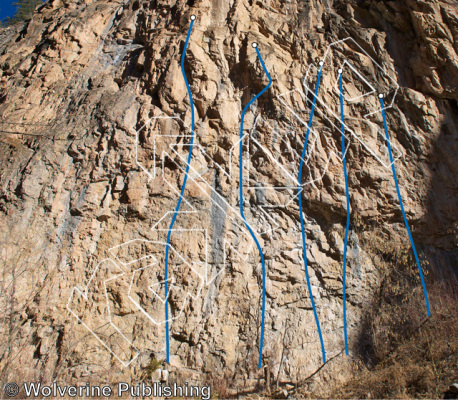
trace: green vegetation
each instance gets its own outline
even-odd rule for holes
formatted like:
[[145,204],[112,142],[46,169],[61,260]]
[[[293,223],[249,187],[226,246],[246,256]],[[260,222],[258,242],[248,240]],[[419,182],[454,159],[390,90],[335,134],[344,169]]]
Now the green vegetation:
[[150,374],[154,373],[157,369],[161,368],[164,366],[165,360],[163,359],[158,360],[154,357],[153,357],[147,367],[145,368],[149,374]]
[[150,381],[152,375],[156,370],[164,368],[166,359],[156,359],[155,356],[152,356],[147,366],[142,368],[141,372],[140,373],[140,381],[144,382],[145,381]]
[[4,26],[9,26],[19,22],[29,20],[32,16],[36,7],[43,4],[43,0],[18,0],[12,5],[17,7],[17,12],[11,17],[7,17],[0,23]]

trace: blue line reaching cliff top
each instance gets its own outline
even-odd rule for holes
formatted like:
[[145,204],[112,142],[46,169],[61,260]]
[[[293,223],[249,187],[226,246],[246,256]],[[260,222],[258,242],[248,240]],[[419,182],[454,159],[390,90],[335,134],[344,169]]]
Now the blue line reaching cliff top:
[[183,199],[183,194],[186,187],[189,169],[192,156],[193,144],[194,140],[195,120],[194,105],[191,91],[184,69],[184,64],[186,52],[190,36],[193,26],[195,20],[195,16],[191,16],[191,21],[185,43],[181,59],[181,66],[182,72],[190,100],[192,121],[191,126],[191,137],[189,151],[186,165],[186,169],[184,178],[178,202],[168,231],[166,244],[165,263],[165,309],[166,331],[166,360],[168,364],[170,357],[169,344],[169,329],[168,306],[168,266],[170,242],[172,230]]
[[261,56],[256,43],[252,43],[254,47],[263,69],[269,79],[269,83],[252,99],[249,102],[244,108],[241,115],[240,136],[240,145],[239,149],[240,151],[239,162],[240,206],[240,213],[249,232],[255,242],[261,257],[263,279],[262,280],[263,284],[262,293],[262,306],[261,329],[259,355],[258,368],[261,368],[262,362],[262,353],[264,334],[265,312],[265,308],[266,276],[264,255],[261,247],[252,229],[245,218],[243,211],[243,144],[242,140],[243,136],[243,128],[245,115],[250,106],[271,86],[272,80],[269,74]]

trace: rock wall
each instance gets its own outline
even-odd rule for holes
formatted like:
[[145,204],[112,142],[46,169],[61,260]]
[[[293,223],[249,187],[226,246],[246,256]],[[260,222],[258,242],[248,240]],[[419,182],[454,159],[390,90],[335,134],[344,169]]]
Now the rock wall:
[[[376,245],[380,240],[409,247],[390,167],[377,93],[369,93],[362,76],[392,103],[386,114],[404,206],[429,280],[443,279],[456,272],[457,210],[458,21],[455,1],[374,1],[289,0],[171,1],[48,0],[26,24],[0,30],[1,273],[0,303],[4,312],[0,334],[2,380],[6,382],[20,374],[23,379],[66,382],[138,380],[151,359],[165,359],[164,288],[165,241],[184,177],[191,136],[191,106],[180,64],[191,15],[197,15],[184,61],[196,112],[195,141],[184,198],[171,237],[170,341],[171,367],[181,380],[228,379],[236,386],[252,388],[265,373],[278,382],[300,384],[322,366],[321,348],[305,278],[297,196],[297,174],[308,121],[318,62],[327,55],[302,183],[308,267],[328,362],[311,381],[321,390],[350,378],[352,360],[359,358],[361,321],[388,267]],[[347,254],[347,314],[351,357],[343,356],[343,321],[342,264],[346,216],[346,203],[340,137],[339,106],[336,70],[346,59],[356,70],[344,69],[345,99],[349,128],[346,156],[351,207],[351,223]],[[243,143],[244,213],[262,247],[266,262],[266,304],[263,369],[258,370],[263,275],[259,253],[239,213],[239,130],[242,109],[268,82],[251,42],[256,42],[274,84],[246,112]]]

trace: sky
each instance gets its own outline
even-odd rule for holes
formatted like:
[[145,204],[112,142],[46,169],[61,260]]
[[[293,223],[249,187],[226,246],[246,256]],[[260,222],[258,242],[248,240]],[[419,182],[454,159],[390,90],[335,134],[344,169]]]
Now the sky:
[[0,20],[2,20],[7,17],[11,17],[15,14],[16,10],[17,7],[12,5],[12,3],[14,3],[18,0],[0,0]]
[[17,0],[0,0],[0,20],[3,20],[4,18],[13,16],[16,10],[16,6],[11,6],[13,5],[11,4]]

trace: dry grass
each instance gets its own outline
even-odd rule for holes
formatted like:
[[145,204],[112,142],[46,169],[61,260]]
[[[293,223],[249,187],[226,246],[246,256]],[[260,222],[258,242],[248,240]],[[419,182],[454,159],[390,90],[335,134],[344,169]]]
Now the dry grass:
[[211,387],[211,399],[229,399],[234,397],[233,392],[230,388],[233,386],[233,382],[226,376],[220,378],[212,378],[208,377],[208,378],[204,380],[204,385]]
[[[347,385],[333,393],[333,397],[344,398],[442,398],[449,385],[458,379],[458,292],[456,286],[441,284],[433,284],[429,291],[432,308],[432,316],[416,327],[410,324],[404,325],[405,331],[395,326],[396,338],[383,346],[385,353],[379,355],[375,366],[369,368],[362,363],[360,374]],[[417,319],[416,315],[424,314],[424,306],[416,294],[406,305],[406,315],[412,316],[412,319]],[[370,334],[377,345],[382,344],[387,335],[386,330],[386,325],[380,325],[380,320],[375,318]]]
[[[424,297],[418,274],[418,270],[410,248],[410,243],[393,234],[387,235],[380,230],[367,230],[361,234],[364,248],[369,248],[382,277],[379,292],[367,311],[359,340],[359,348],[354,349],[360,353],[359,372],[347,385],[334,391],[330,396],[334,398],[442,398],[449,385],[458,380],[458,284],[454,278],[449,282],[436,282],[432,276],[427,277],[427,285],[432,317],[427,317]],[[423,270],[428,269],[427,263],[422,262]]]

